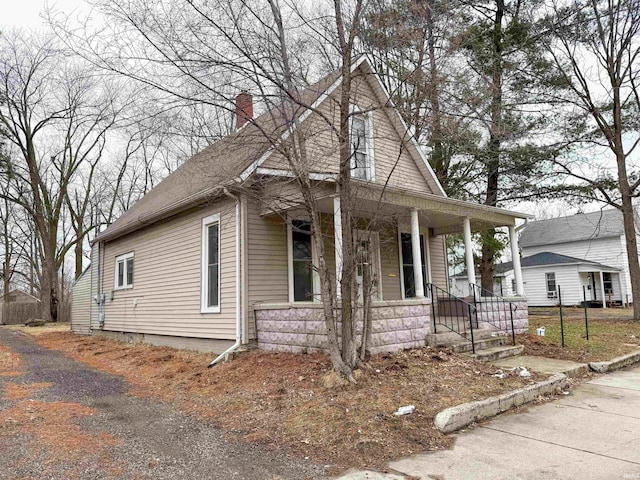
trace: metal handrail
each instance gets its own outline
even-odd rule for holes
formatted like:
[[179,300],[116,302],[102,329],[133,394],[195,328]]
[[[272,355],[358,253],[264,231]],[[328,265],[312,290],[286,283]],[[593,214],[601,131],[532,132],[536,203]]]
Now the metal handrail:
[[[489,311],[483,313],[490,313],[490,315],[485,315],[483,321],[490,324],[499,329],[511,334],[513,346],[516,344],[513,314],[518,308],[514,303],[498,295],[493,292],[483,288],[479,285],[471,283],[469,285],[470,289],[473,293],[473,300],[476,307],[476,318],[478,315],[478,297],[477,292],[481,299],[485,299],[485,303],[490,303],[492,307]],[[503,321],[498,317],[497,321],[495,316],[504,310],[492,308],[496,304],[506,304],[509,306],[510,322],[510,332],[507,327],[503,326]]]
[[[437,325],[441,325],[466,339],[467,330],[466,325],[468,321],[473,353],[475,353],[474,332],[474,320],[477,328],[477,309],[476,305],[456,296],[445,290],[431,283],[426,284],[431,299],[432,311],[433,333],[437,333]],[[449,311],[444,314],[439,310],[446,304]],[[466,317],[461,329],[460,321],[460,317]],[[450,310],[453,304],[455,311]]]

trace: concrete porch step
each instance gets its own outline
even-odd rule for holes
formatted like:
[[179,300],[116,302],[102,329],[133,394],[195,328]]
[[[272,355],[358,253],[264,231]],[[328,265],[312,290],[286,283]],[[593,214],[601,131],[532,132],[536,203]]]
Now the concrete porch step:
[[[475,349],[477,353],[480,350],[487,350],[495,347],[499,347],[507,345],[511,342],[511,338],[504,335],[496,336],[478,340],[474,338],[475,342]],[[472,346],[471,341],[466,341],[468,342],[463,342],[452,345],[453,351],[457,353],[463,353],[472,351]]]
[[493,361],[504,358],[520,355],[524,349],[524,345],[517,345],[515,346],[510,345],[506,346],[501,346],[489,348],[485,350],[480,350],[476,349],[476,353],[470,355],[479,360],[486,361]]

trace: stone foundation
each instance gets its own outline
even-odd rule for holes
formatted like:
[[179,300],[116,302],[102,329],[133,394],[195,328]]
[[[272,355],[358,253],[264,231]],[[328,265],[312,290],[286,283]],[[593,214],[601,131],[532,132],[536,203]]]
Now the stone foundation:
[[[477,301],[476,305],[477,311],[477,317],[479,322],[487,322],[507,332],[511,332],[511,320],[509,303],[503,302],[493,302],[489,299],[482,299]],[[514,329],[516,334],[528,332],[528,310],[527,301],[519,297],[515,298],[505,298],[514,305],[513,318]]]
[[[326,350],[326,330],[322,305],[313,303],[302,303],[298,304],[262,304],[254,307],[259,348],[274,351],[311,353]],[[431,302],[427,299],[419,300],[389,301],[374,302],[372,309],[372,331],[370,349],[371,353],[389,352],[406,349],[423,347],[431,324]],[[357,321],[357,333],[362,334],[362,321]],[[340,333],[339,322],[337,328]]]

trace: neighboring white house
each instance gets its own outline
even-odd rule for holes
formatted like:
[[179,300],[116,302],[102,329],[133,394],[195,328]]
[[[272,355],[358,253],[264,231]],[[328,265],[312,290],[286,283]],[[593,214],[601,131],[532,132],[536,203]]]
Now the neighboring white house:
[[630,280],[622,216],[621,212],[615,209],[607,209],[595,212],[532,222],[525,227],[520,238],[523,277],[525,294],[531,306],[546,306],[558,304],[558,300],[555,296],[557,285],[561,287],[563,304],[577,304],[583,301],[583,285],[586,292],[588,302],[594,302],[601,305],[604,296],[605,301],[620,304],[632,301]]
[[[494,294],[504,297],[509,297],[516,296],[516,290],[515,277],[513,269],[512,261],[494,265],[494,275],[493,290]],[[467,297],[471,295],[468,277],[465,269],[463,272],[450,277],[450,290],[452,294],[461,297]],[[524,278],[524,270],[523,272],[523,280]]]

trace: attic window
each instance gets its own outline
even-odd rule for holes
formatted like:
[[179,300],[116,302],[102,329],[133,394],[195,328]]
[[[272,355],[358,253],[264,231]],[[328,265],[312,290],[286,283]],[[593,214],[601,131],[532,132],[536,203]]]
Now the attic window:
[[351,120],[351,165],[352,177],[363,180],[375,180],[373,159],[371,118],[370,115],[354,115]]

